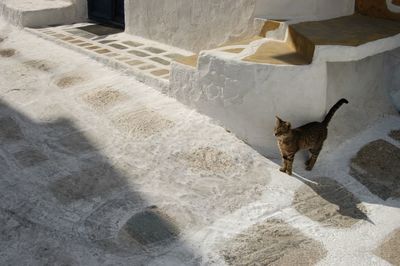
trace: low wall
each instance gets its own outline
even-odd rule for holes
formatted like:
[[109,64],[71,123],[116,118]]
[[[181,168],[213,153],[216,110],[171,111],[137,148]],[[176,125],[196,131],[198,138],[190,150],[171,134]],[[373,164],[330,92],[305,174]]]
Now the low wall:
[[221,122],[223,126],[264,155],[277,157],[279,153],[273,133],[276,115],[293,123],[295,127],[309,121],[319,120],[325,114],[326,106],[326,64],[317,64],[301,66],[279,66],[260,64],[251,64],[236,60],[227,60],[203,52],[199,62],[199,70],[183,65],[173,65],[171,76],[171,85],[169,94],[184,103],[195,108],[199,111]]
[[204,49],[214,48],[227,41],[232,37],[236,37],[252,35],[256,31],[253,26],[255,8],[256,0],[126,0],[125,5],[125,17],[126,32],[132,34],[147,38],[192,51],[197,52]]
[[400,74],[400,49],[392,50],[398,47],[399,35],[357,47],[333,46],[318,46],[313,64],[296,66],[260,64],[243,61],[237,58],[229,58],[215,50],[201,52],[197,67],[173,63],[171,73],[169,95],[211,117],[262,154],[271,157],[278,157],[278,150],[273,132],[276,115],[292,123],[293,128],[312,121],[321,121],[331,107],[341,98],[347,98],[351,103],[342,107],[332,121],[329,128],[330,134],[324,152],[339,144],[358,133],[383,114],[396,114],[393,102],[400,106]]
[[326,19],[354,14],[355,0],[295,0],[297,1],[289,0],[258,0],[256,6],[256,11],[255,15],[258,17],[273,19],[298,20],[313,20]]
[[175,46],[195,52],[217,47],[231,39],[243,38],[251,35],[258,34],[261,26],[254,22],[254,18],[287,19],[324,19],[352,14],[354,10],[354,0],[277,0],[149,0],[125,0],[125,17],[126,32]]
[[52,25],[57,25],[68,24],[85,21],[87,17],[87,5],[86,0],[76,0],[64,1],[58,0],[50,1],[38,0],[34,2],[13,0],[0,0],[0,16],[14,25],[22,27],[40,27]]

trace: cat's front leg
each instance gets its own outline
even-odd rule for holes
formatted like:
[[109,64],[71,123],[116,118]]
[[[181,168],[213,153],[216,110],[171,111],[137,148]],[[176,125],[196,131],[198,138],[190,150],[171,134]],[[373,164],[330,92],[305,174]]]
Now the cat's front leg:
[[286,163],[286,172],[288,175],[292,175],[292,170],[294,159],[295,154],[290,154],[287,156]]
[[283,158],[282,159],[282,166],[279,170],[282,172],[286,172],[287,166],[286,160]]

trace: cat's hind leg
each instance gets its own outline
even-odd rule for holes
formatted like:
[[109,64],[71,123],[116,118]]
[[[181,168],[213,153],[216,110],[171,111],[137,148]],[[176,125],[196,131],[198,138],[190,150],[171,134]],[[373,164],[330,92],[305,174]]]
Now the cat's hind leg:
[[314,149],[310,149],[310,157],[306,162],[306,169],[307,171],[311,171],[313,168],[321,151],[322,146],[321,148]]

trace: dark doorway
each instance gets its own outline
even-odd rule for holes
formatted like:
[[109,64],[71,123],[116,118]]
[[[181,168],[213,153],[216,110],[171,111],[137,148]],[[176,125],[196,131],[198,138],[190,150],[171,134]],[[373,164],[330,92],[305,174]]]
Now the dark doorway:
[[124,0],[88,0],[88,13],[89,19],[103,24],[115,26],[120,28],[124,28],[125,23],[124,22]]

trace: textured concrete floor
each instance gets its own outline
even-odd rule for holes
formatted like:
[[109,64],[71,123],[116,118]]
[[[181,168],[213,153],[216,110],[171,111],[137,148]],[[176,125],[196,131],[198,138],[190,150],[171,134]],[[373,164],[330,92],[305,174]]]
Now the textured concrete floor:
[[[363,158],[381,156],[380,152],[398,154],[400,143],[392,138],[400,127],[400,117],[386,117],[356,138],[349,140],[329,154],[322,154],[314,172],[305,172],[301,156],[295,162],[296,176],[290,177],[280,172],[277,165],[259,154],[207,118],[128,76],[105,67],[86,57],[0,23],[0,104],[0,226],[0,265],[284,265],[300,262],[304,265],[387,265],[398,262],[399,242],[400,202],[395,191],[382,198],[374,194],[373,186],[363,185],[362,180],[375,181],[367,175],[350,175],[350,161],[359,162],[351,171],[372,172],[379,178],[388,172],[378,167],[381,162],[363,167]],[[391,144],[390,149],[370,150],[368,145],[380,138]],[[390,189],[397,189],[398,177],[392,176],[383,183]]]

